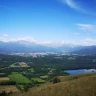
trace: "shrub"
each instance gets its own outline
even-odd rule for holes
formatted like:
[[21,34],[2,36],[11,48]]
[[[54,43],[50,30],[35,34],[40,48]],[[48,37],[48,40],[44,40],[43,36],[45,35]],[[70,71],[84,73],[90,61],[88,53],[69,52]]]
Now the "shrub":
[[52,81],[53,84],[56,83],[60,82],[60,79],[58,77],[54,77]]

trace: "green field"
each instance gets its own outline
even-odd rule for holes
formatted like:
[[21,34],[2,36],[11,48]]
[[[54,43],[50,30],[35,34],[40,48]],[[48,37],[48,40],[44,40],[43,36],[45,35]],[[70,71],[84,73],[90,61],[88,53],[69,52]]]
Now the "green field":
[[42,76],[39,77],[42,79],[47,79],[49,77],[46,75]]
[[27,84],[32,82],[27,78],[22,75],[22,74],[17,73],[13,73],[7,77],[11,78],[9,79],[13,81],[14,81],[19,84]]
[[6,77],[6,74],[4,73],[0,73],[0,77]]
[[31,80],[36,81],[40,83],[44,83],[46,81],[40,78],[31,78]]
[[0,75],[5,75],[5,73],[0,73]]
[[10,79],[7,77],[0,77],[0,81],[2,81],[6,80],[6,81]]
[[33,70],[35,69],[31,68],[29,69],[28,70],[28,71],[33,72],[35,71]]
[[0,68],[0,70],[8,69],[10,67],[3,67],[5,68]]

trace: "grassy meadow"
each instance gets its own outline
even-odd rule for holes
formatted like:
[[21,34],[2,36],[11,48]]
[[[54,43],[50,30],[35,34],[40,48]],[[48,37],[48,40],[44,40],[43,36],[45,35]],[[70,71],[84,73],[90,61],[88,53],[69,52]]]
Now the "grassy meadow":
[[31,80],[33,80],[35,82],[44,83],[46,81],[40,78],[31,78]]
[[53,84],[49,82],[49,83],[42,84],[41,86],[37,87],[36,86],[32,88],[27,92],[22,94],[18,92],[13,95],[16,96],[96,96],[96,73],[89,73],[85,74],[74,75],[66,76],[61,76],[57,78],[60,78],[61,82],[59,83],[57,83]]
[[43,75],[45,76],[40,76],[40,78],[45,79],[49,78],[48,77],[47,75]]
[[30,80],[21,74],[13,72],[12,74],[8,76],[10,79],[10,80],[14,81],[19,84],[23,84],[23,83],[27,84],[31,82]]

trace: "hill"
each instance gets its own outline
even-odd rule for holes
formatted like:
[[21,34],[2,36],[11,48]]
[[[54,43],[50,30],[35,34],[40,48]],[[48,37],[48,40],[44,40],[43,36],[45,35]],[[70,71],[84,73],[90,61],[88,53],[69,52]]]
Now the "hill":
[[0,53],[24,53],[37,52],[57,52],[58,50],[54,48],[46,46],[39,44],[34,43],[25,41],[18,41],[10,42],[12,41],[8,42],[4,42],[0,41]]
[[76,51],[73,51],[72,54],[77,54],[81,55],[84,54],[88,54],[92,55],[96,54],[96,50],[95,52],[96,48],[96,46],[88,46],[84,48]]
[[31,67],[29,66],[28,65],[28,64],[24,62],[15,62],[17,63],[13,63],[13,64],[9,66],[12,67]]
[[49,82],[50,83],[46,83],[38,87],[39,86],[31,88],[28,92],[22,93],[18,92],[13,94],[15,96],[96,96],[96,73],[88,73],[86,74],[73,75],[67,76],[61,76],[57,77],[62,81],[59,83],[57,83],[53,84]]
[[54,44],[52,45],[47,45],[39,44],[32,42],[25,41],[21,40],[23,41],[15,41],[11,42],[13,41],[8,42],[4,42],[0,41],[0,53],[28,53],[32,52],[30,53],[35,52],[69,52],[79,50],[83,48],[85,48],[85,46],[79,46],[67,44],[63,44],[62,46],[56,46],[59,44],[55,45]]

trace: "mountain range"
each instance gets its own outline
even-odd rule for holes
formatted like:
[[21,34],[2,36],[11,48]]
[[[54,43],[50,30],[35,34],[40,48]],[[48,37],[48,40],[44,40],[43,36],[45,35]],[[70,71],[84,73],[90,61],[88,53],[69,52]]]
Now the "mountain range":
[[88,46],[82,49],[71,52],[73,54],[77,54],[81,55],[85,54],[92,55],[96,55],[96,46],[94,45],[92,46]]
[[0,53],[24,53],[39,52],[71,52],[73,54],[92,54],[96,53],[95,51],[96,47],[96,46],[81,46],[79,45],[80,46],[69,44],[64,44],[61,46],[55,47],[48,45],[37,44],[33,42],[23,41],[13,41],[15,42],[12,41],[8,42],[4,42],[0,41]]

